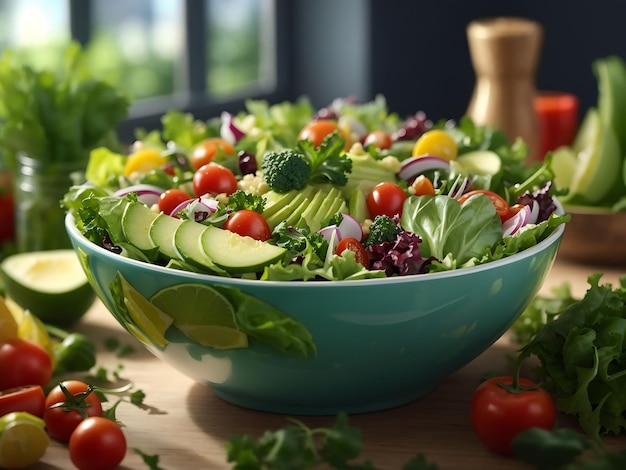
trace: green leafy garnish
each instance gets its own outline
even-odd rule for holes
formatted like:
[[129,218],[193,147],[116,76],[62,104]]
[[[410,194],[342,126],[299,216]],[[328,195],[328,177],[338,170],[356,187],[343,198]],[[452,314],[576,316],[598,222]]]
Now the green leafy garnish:
[[317,147],[309,140],[302,140],[298,141],[297,146],[298,151],[302,153],[310,165],[311,172],[309,178],[309,184],[317,184],[330,183],[339,186],[343,186],[348,182],[347,175],[352,171],[352,162],[344,151],[345,143],[336,130],[334,132],[325,137],[321,145]]
[[620,286],[615,288],[611,284],[599,285],[602,274],[594,274],[587,279],[590,287],[583,298],[578,301],[565,300],[565,308],[557,313],[550,312],[544,327],[521,350],[517,364],[533,354],[540,360],[541,366],[536,371],[539,379],[555,398],[555,404],[559,410],[576,418],[586,434],[599,443],[600,436],[606,434],[618,434],[626,430],[626,402],[623,397],[626,386],[626,319],[624,313],[626,306],[626,277],[620,278]]
[[[368,460],[361,462],[354,462],[359,456],[362,448],[361,433],[358,428],[350,426],[347,415],[343,412],[338,414],[332,427],[310,428],[297,419],[290,419],[291,424],[275,431],[266,431],[260,438],[256,439],[249,435],[239,435],[231,436],[226,444],[227,461],[234,464],[233,470],[262,470],[295,469],[303,470],[321,467],[346,470],[373,470],[377,468]],[[404,466],[404,470],[437,470],[437,465],[427,464],[425,458],[420,454]]]

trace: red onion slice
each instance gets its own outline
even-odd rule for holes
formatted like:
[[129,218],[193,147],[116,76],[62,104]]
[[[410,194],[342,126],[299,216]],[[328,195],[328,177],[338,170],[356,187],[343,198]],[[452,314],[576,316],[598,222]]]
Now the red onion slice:
[[328,253],[334,253],[337,245],[341,237],[340,236],[339,228],[335,225],[330,225],[319,230],[318,233],[322,235],[329,244],[329,248]]
[[234,145],[245,136],[245,133],[235,126],[233,122],[233,115],[227,112],[222,112],[221,116],[221,120],[220,135],[222,139],[228,142],[232,145]]
[[503,232],[503,236],[510,236],[517,232],[519,229],[528,223],[531,216],[531,209],[528,205],[524,205],[516,214],[505,221],[502,225]]
[[157,204],[160,196],[164,191],[163,189],[152,185],[144,184],[136,184],[117,190],[113,195],[117,197],[123,197],[131,193],[136,193],[138,201],[150,206]]
[[354,238],[359,241],[361,241],[363,237],[363,233],[361,225],[355,218],[348,214],[342,213],[343,218],[341,222],[338,226],[339,234],[339,239],[350,237]]
[[439,157],[431,156],[415,156],[403,161],[401,168],[398,174],[398,177],[403,180],[408,181],[418,175],[430,170],[438,169],[445,170],[449,170],[450,164],[448,160]]
[[198,222],[205,219],[209,215],[217,210],[219,204],[217,200],[206,198],[195,198],[181,203],[173,209],[169,215],[175,218],[179,212],[186,212],[187,218]]

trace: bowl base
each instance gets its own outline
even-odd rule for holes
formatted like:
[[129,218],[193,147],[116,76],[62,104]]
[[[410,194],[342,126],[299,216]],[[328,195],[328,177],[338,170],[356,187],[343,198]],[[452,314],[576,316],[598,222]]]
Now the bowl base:
[[350,415],[368,413],[386,410],[408,404],[425,396],[434,390],[437,384],[423,389],[415,390],[410,393],[375,401],[359,402],[339,404],[327,403],[312,403],[308,404],[266,401],[251,397],[231,393],[213,386],[209,386],[217,397],[231,404],[245,408],[266,412],[288,415],[311,416],[335,416],[340,412],[344,412]]

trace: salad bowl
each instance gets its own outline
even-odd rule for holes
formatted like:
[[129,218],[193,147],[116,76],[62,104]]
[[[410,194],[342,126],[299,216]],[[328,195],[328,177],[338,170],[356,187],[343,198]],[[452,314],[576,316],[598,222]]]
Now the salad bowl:
[[[477,357],[504,334],[539,290],[555,259],[564,229],[563,224],[541,242],[514,255],[482,265],[442,272],[399,277],[336,281],[263,281],[182,271],[119,256],[89,241],[77,228],[73,214],[66,216],[66,229],[91,284],[100,299],[122,326],[156,356],[187,376],[210,387],[218,397],[233,404],[262,411],[299,415],[327,415],[339,412],[362,413],[391,408],[416,400],[435,389],[442,380]],[[235,335],[216,318],[225,309],[248,319],[251,333],[248,339]],[[282,325],[286,337],[263,337],[268,325]],[[208,346],[204,335],[209,330],[222,339]],[[173,323],[161,314],[169,309],[178,320]]]

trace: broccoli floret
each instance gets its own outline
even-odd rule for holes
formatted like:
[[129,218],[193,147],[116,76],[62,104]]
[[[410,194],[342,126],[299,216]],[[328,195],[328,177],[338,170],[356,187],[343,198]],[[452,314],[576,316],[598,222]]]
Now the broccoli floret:
[[266,182],[271,189],[278,193],[286,193],[293,189],[298,190],[303,189],[306,185],[311,174],[311,168],[309,163],[302,154],[291,149],[283,149],[285,150],[267,152],[263,157],[262,162],[262,168]]
[[372,245],[377,245],[386,242],[393,242],[396,238],[396,237],[402,230],[395,219],[386,215],[377,215],[372,222],[370,226],[370,232],[365,242],[365,246]]

